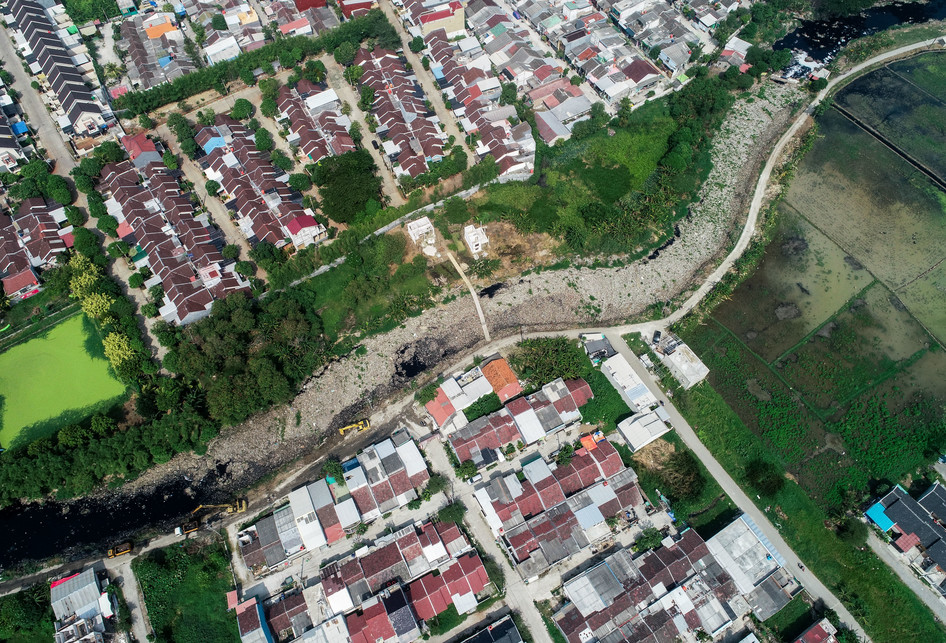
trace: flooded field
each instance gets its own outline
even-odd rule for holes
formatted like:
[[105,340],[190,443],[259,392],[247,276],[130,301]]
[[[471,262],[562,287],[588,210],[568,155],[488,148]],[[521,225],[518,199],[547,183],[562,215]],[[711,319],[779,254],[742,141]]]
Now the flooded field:
[[[819,504],[833,511],[861,500],[876,484],[903,481],[946,448],[946,422],[942,419],[946,393],[946,223],[946,195],[927,176],[839,112],[832,109],[819,120],[820,137],[801,164],[779,211],[779,227],[756,273],[701,326],[682,333],[711,368],[710,383]],[[937,93],[945,93],[946,56],[926,54],[870,74],[845,89],[837,100],[899,145],[912,146],[909,155],[946,168],[946,105]],[[930,143],[917,144],[925,139],[917,123],[929,123]]]
[[[837,96],[836,102],[883,135],[902,150],[941,177],[946,176],[946,123],[942,118],[944,105],[939,78],[920,69],[911,74],[911,70],[920,65],[915,59],[909,59],[880,69],[852,83]],[[946,53],[926,54],[936,59],[928,65],[938,72],[946,66]],[[922,85],[911,81],[910,76],[922,76]]]

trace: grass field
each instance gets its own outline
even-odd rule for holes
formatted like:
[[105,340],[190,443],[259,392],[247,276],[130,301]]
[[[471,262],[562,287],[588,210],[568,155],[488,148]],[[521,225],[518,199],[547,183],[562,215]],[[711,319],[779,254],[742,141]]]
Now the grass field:
[[235,614],[226,610],[226,593],[234,588],[225,550],[218,545],[209,545],[199,549],[192,547],[186,551],[176,546],[154,551],[133,561],[132,568],[141,586],[151,623],[158,641],[173,641],[177,643],[237,643],[240,639]]
[[670,117],[665,101],[652,101],[634,112],[627,126],[605,128],[583,140],[572,140],[566,145],[557,145],[543,153],[541,167],[536,168],[537,183],[492,185],[470,203],[476,219],[481,222],[503,219],[512,222],[522,233],[545,232],[564,242],[572,251],[601,252],[627,252],[639,245],[651,243],[666,231],[648,222],[629,221],[620,202],[627,196],[642,189],[668,148],[668,140],[676,129],[675,121]]
[[77,315],[54,327],[44,335],[0,353],[0,395],[3,401],[0,443],[5,449],[48,435],[70,421],[79,421],[102,406],[107,406],[123,394],[125,387],[110,374],[108,363],[103,356],[101,342],[97,334],[83,315]]
[[[919,492],[929,485],[929,464],[946,446],[946,421],[944,417],[946,356],[935,339],[944,337],[942,277],[936,270],[946,258],[946,200],[918,171],[833,109],[819,120],[819,137],[800,165],[779,210],[778,223],[758,269],[700,324],[682,324],[678,332],[711,370],[707,383],[688,391],[678,391],[674,401],[707,447],[761,508],[766,509],[790,546],[845,605],[875,641],[946,640],[946,632],[920,600],[867,548],[841,539],[836,528],[845,516],[858,515],[870,501],[895,482]],[[853,109],[869,110],[890,129],[902,128],[900,143],[922,140],[916,121],[937,99],[928,96],[922,106],[916,92],[891,97],[883,104],[865,88],[883,84],[893,73],[888,68],[855,81],[845,92]],[[803,624],[801,604],[795,619],[790,611],[770,625],[784,638]],[[915,63],[914,84],[926,72],[935,86],[941,62],[931,70]],[[943,153],[930,138],[927,159]]]
[[[781,526],[780,533],[789,545],[821,580],[841,599],[874,640],[888,643],[945,640],[946,632],[920,600],[867,548],[863,551],[839,539],[832,530],[824,528],[828,516],[801,486],[787,482],[774,497],[756,498],[756,492],[748,486],[749,495],[762,510],[770,506]],[[781,466],[772,460],[769,447],[747,427],[713,388],[704,384],[689,391],[679,391],[675,399],[678,408],[691,425],[698,426],[697,434],[717,460],[738,480],[743,479],[744,463],[762,458],[774,471],[784,472]]]
[[788,604],[772,617],[765,621],[764,625],[772,630],[778,637],[780,641],[793,641],[810,626],[814,624],[815,620],[812,615],[810,606],[806,601],[806,592],[801,592],[792,599]]

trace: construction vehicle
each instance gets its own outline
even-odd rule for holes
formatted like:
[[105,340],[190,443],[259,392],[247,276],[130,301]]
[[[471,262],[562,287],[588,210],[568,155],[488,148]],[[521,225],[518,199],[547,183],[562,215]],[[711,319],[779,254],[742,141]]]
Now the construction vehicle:
[[370,429],[370,424],[369,420],[365,419],[353,424],[348,425],[339,429],[339,433],[344,436],[346,432],[356,428],[360,432]]
[[244,513],[247,508],[247,501],[241,498],[232,503],[224,504],[204,504],[200,505],[192,511],[190,515],[196,514],[204,509],[226,509],[226,513],[230,514],[239,513]]
[[125,542],[120,544],[119,544],[112,547],[107,550],[107,557],[111,559],[125,554],[130,554],[133,548],[133,544],[130,542]]
[[193,520],[183,524],[175,529],[176,535],[186,535],[194,532],[198,530],[200,526],[199,520]]
[[203,510],[212,509],[225,509],[227,514],[237,514],[246,512],[248,505],[246,499],[240,498],[231,503],[223,504],[202,504],[197,507],[190,513],[191,519],[175,529],[175,535],[186,535],[195,532],[200,528],[201,522],[201,517],[197,514]]

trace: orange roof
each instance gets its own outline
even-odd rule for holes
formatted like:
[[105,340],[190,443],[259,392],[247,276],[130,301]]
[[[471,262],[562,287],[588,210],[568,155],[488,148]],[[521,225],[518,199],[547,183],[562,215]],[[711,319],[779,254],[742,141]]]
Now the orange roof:
[[166,20],[165,22],[151,26],[145,29],[147,35],[149,39],[156,39],[169,32],[178,30],[177,28],[170,20]]
[[589,435],[581,436],[581,443],[584,448],[589,451],[593,450],[597,448],[597,444],[593,436]]
[[503,402],[519,394],[522,390],[517,378],[509,366],[505,359],[501,358],[492,361],[482,366],[482,373],[497,394]]

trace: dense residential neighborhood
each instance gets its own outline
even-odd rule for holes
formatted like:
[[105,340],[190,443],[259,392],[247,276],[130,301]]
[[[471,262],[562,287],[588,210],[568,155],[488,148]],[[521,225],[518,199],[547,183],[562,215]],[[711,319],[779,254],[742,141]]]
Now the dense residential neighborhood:
[[940,116],[946,20],[924,3],[860,5],[848,0],[346,0],[8,0],[0,9],[0,509],[10,534],[0,560],[0,640],[304,643],[838,643],[946,640],[946,432],[943,417],[940,295],[942,175]]

